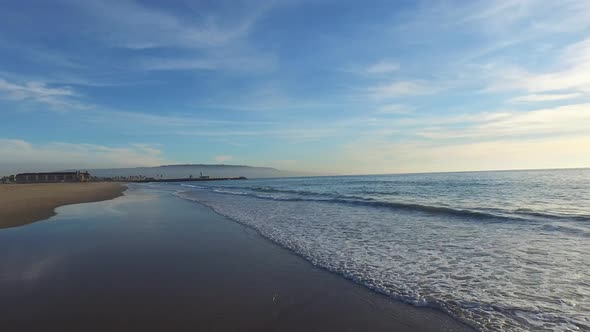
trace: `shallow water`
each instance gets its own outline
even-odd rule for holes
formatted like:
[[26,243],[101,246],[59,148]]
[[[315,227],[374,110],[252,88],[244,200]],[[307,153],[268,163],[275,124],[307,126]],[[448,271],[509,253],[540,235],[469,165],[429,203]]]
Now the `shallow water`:
[[396,303],[312,265],[291,252],[264,239],[254,230],[216,214],[208,207],[179,199],[170,193],[143,187],[131,186],[125,195],[114,200],[61,207],[56,217],[19,228],[0,229],[0,331],[226,331],[363,331],[465,331],[469,329],[443,313]]
[[254,228],[263,235],[303,256],[314,264],[335,272],[375,290],[416,305],[437,307],[481,330],[488,331],[569,331],[590,330],[590,183],[590,169],[567,170],[422,174],[378,176],[325,177],[150,185],[155,189],[176,192],[178,196],[208,205],[217,212]]

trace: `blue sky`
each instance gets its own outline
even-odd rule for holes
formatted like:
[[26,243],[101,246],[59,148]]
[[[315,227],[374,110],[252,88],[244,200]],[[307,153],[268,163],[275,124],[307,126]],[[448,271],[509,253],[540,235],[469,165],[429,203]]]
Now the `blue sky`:
[[0,173],[43,169],[141,166],[180,163],[220,163],[271,166],[284,169],[343,174],[566,167],[590,167],[590,2],[583,0],[547,1],[202,1],[58,0],[54,1],[3,1],[0,19]]

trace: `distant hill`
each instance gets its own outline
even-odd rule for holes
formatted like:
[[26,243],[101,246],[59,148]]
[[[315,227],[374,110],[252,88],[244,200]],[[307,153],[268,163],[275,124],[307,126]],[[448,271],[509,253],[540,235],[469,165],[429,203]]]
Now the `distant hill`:
[[234,177],[243,176],[249,178],[293,177],[300,176],[312,176],[316,174],[301,172],[284,171],[269,167],[256,167],[241,165],[227,165],[221,164],[217,165],[203,164],[187,164],[185,165],[165,165],[153,167],[120,168],[102,169],[83,169],[89,172],[93,176],[102,177],[133,176],[160,177],[160,175],[164,178],[185,178],[191,176],[198,177],[201,172],[205,175],[213,177]]

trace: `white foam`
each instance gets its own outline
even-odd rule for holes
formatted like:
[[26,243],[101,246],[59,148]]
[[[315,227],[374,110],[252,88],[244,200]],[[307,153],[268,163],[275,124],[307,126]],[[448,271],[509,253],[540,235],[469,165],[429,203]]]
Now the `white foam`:
[[476,220],[445,215],[438,216],[401,210],[396,212],[365,206],[349,206],[321,202],[273,201],[245,195],[231,195],[205,190],[185,192],[182,197],[195,200],[211,207],[217,212],[254,228],[264,236],[296,252],[314,264],[338,273],[375,290],[414,304],[438,307],[482,330],[491,331],[525,331],[533,329],[543,329],[553,331],[573,331],[590,329],[587,314],[590,310],[590,276],[588,270],[590,266],[590,241],[562,233],[559,239],[554,238],[554,233],[532,232],[528,225],[520,223],[481,223]]

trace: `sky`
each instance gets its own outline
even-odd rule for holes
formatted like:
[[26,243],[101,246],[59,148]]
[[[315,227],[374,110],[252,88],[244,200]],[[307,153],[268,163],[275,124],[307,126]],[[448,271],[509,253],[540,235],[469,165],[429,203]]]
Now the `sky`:
[[360,174],[542,168],[590,167],[590,0],[410,1],[285,1],[27,0],[1,1],[0,25],[0,176],[18,172],[78,168],[126,167],[186,163],[242,164],[329,174]]

